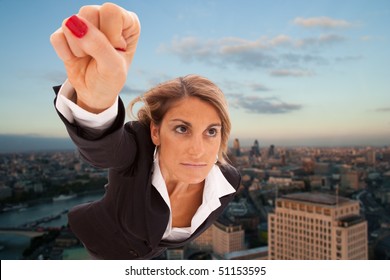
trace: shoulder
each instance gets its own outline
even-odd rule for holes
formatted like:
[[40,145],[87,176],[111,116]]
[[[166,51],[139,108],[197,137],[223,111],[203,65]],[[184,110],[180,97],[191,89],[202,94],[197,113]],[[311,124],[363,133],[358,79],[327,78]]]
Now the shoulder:
[[130,121],[126,123],[125,124],[124,128],[127,133],[130,133],[136,135],[138,139],[139,138],[146,140],[150,140],[151,141],[150,129],[145,125],[138,121]]
[[[153,155],[153,152],[155,148],[155,146],[152,141],[150,132],[150,128],[138,121],[130,121],[125,124],[124,129],[126,133],[131,134],[135,142],[140,153],[143,154],[147,153],[149,155]],[[140,160],[142,159],[141,157]]]
[[229,182],[236,190],[238,189],[241,181],[241,176],[237,169],[229,164],[220,164],[219,167],[224,176]]
[[126,129],[136,132],[137,131],[145,131],[149,129],[145,125],[138,121],[130,121],[126,123],[125,124]]

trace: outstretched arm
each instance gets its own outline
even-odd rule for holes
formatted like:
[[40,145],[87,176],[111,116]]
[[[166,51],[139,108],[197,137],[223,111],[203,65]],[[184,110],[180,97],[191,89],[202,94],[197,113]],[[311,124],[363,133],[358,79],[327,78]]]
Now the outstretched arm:
[[140,32],[140,24],[137,16],[112,3],[107,3],[101,6],[85,6],[81,8],[78,14],[64,20],[60,29],[52,34],[50,40],[57,54],[64,63],[69,81],[76,90],[76,104],[92,113],[99,113],[113,105],[126,80],[128,70],[134,56]]
[[[56,100],[56,107],[73,141],[77,146],[83,158],[95,166],[105,168],[123,168],[132,164],[136,154],[137,148],[132,135],[128,133],[123,133],[123,125],[125,113],[122,102],[117,103],[119,93],[125,82],[128,70],[134,55],[140,32],[140,25],[136,15],[113,4],[108,3],[101,6],[85,6],[81,8],[78,14],[65,20],[60,28],[52,34],[50,40],[59,57],[64,63],[69,80],[60,89],[69,93],[64,96],[58,96]],[[108,113],[115,109],[114,113],[110,114],[108,126],[105,120]],[[61,98],[65,100],[60,107],[58,102]],[[80,118],[88,117],[87,123]],[[100,124],[102,120],[105,124],[103,128]],[[77,103],[82,109],[72,103]],[[63,114],[66,110],[70,114]],[[59,88],[55,88],[57,93]]]

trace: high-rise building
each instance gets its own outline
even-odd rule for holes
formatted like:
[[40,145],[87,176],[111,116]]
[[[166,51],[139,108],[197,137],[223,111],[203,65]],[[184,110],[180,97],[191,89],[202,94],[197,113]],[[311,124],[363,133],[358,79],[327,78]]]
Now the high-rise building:
[[244,241],[245,233],[241,225],[234,224],[224,218],[220,218],[218,221],[213,224],[213,252],[218,255],[222,256],[228,253],[244,250],[245,248]]
[[373,149],[368,149],[366,152],[366,159],[368,164],[374,165],[376,162],[376,151]]
[[260,152],[260,148],[259,145],[258,140],[255,140],[253,146],[251,148],[250,155],[252,156],[259,157],[261,156]]
[[268,215],[268,236],[269,258],[278,260],[291,259],[367,259],[368,257],[367,223],[360,215],[360,209],[359,202],[342,197],[318,193],[296,193],[284,196],[276,200],[276,205],[275,212]]
[[239,139],[236,138],[233,143],[233,155],[237,157],[241,156],[241,151]]
[[272,157],[275,156],[275,146],[274,145],[270,145],[268,152],[268,157]]

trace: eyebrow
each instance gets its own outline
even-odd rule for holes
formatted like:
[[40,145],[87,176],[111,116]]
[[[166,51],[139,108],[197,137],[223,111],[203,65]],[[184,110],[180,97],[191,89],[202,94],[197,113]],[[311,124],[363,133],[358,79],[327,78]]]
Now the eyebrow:
[[[187,126],[190,127],[192,127],[192,124],[188,122],[181,119],[173,119],[168,122],[181,122]],[[220,123],[214,123],[209,125],[208,124],[207,128],[214,127],[222,127],[222,124]]]

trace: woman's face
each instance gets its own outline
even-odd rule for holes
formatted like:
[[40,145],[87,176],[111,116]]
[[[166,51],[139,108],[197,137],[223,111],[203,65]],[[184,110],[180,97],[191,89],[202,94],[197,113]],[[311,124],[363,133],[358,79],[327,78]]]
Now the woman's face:
[[176,103],[168,110],[159,126],[151,124],[151,131],[152,139],[155,145],[159,146],[159,162],[162,174],[167,185],[180,183],[195,184],[202,182],[207,176],[209,172],[215,163],[221,142],[221,120],[215,108],[206,102],[194,97],[189,97],[181,100]]

